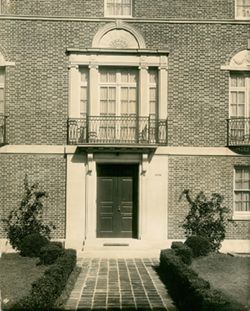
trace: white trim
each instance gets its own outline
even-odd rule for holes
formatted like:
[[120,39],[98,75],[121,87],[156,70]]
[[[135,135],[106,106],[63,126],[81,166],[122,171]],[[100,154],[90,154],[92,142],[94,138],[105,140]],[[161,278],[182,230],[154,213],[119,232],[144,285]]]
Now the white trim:
[[240,220],[238,221],[242,220],[242,221],[246,220],[250,220],[250,212],[245,212],[247,213],[241,212],[236,212],[235,209],[232,217],[232,220]]
[[[221,19],[214,20],[212,19],[205,20],[203,19],[177,19],[171,18],[167,19],[161,18],[137,18],[127,19],[123,17],[123,18],[128,24],[129,22],[136,23],[155,23],[162,24],[160,23],[169,24],[245,24],[249,24],[249,20],[235,20],[235,18]],[[57,17],[55,16],[47,17],[49,16],[31,15],[30,16],[24,15],[16,16],[18,15],[0,15],[0,20],[24,20],[59,21],[72,21],[95,22],[113,22],[115,18],[77,18],[66,16]]]
[[[250,159],[250,155],[241,155],[232,151],[226,147],[175,147],[167,146],[165,147],[157,147],[154,155],[160,155],[192,156],[215,156],[244,157]],[[1,147],[0,148],[0,154],[74,154],[79,146],[75,145],[20,145],[6,145]],[[133,147],[125,144],[123,145],[109,145],[108,148],[126,148]],[[80,146],[83,150],[87,150],[90,146],[89,144]],[[95,143],[94,147],[98,147],[103,148],[108,147],[103,144],[97,145]],[[112,152],[109,153],[113,156]]]
[[[54,146],[46,145],[6,145],[0,148],[0,154],[48,154],[64,154],[65,152],[65,146],[60,146],[52,145]],[[72,145],[72,148],[76,149],[75,145],[74,148]]]

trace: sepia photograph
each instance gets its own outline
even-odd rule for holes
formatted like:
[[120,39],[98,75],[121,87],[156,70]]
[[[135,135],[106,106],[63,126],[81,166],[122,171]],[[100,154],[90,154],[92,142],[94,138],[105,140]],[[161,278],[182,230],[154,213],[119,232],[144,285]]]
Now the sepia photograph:
[[250,0],[0,0],[0,311],[47,311],[52,310],[105,311],[250,311]]

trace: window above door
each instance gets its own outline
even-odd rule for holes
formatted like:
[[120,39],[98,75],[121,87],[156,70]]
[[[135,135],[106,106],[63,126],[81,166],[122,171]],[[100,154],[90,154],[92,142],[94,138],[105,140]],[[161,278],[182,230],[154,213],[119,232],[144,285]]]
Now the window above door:
[[137,50],[123,51],[92,50],[89,49],[82,52],[72,52],[70,56],[70,70],[69,74],[70,86],[69,119],[69,135],[70,143],[96,143],[153,144],[166,144],[167,95],[167,51],[159,51],[145,50],[139,54]]

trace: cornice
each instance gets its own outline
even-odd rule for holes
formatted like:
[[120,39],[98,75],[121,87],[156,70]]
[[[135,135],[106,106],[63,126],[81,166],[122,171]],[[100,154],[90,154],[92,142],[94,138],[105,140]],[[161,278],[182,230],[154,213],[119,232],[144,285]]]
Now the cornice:
[[[237,24],[250,25],[250,20],[246,20],[224,19],[210,19],[206,20],[202,19],[159,19],[161,18],[155,19],[135,18],[131,18],[127,19],[125,18],[121,21],[128,23],[144,23],[167,24]],[[12,15],[0,15],[0,20],[28,20],[51,21],[57,21],[80,22],[78,21],[87,22],[114,22],[122,19],[118,18],[117,19],[111,18],[82,18],[62,16],[60,17],[50,16],[52,17],[44,16],[28,16],[24,15],[24,16],[18,15],[20,16]]]

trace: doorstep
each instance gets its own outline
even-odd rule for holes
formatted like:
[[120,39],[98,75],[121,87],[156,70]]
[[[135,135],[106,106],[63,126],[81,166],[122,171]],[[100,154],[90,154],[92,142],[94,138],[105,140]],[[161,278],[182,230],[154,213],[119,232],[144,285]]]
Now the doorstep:
[[87,257],[89,258],[93,257],[112,258],[117,258],[121,257],[126,258],[159,258],[161,249],[170,247],[168,241],[157,241],[143,240],[133,239],[107,238],[103,239],[99,238],[97,239],[90,239],[85,241],[82,251],[78,252],[78,257]]

